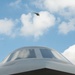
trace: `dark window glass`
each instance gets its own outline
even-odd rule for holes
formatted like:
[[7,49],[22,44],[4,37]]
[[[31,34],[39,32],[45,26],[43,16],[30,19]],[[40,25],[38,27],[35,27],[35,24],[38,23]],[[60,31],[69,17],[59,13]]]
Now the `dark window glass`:
[[55,58],[51,51],[47,49],[40,49],[41,53],[44,58]]
[[27,58],[36,58],[36,57],[34,49],[29,49],[30,54],[29,54]]

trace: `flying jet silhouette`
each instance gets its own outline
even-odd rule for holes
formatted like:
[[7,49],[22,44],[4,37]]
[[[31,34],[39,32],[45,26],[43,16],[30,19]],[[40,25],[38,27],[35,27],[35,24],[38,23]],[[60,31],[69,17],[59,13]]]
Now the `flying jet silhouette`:
[[40,15],[39,13],[33,13],[36,14],[37,16],[41,16]]

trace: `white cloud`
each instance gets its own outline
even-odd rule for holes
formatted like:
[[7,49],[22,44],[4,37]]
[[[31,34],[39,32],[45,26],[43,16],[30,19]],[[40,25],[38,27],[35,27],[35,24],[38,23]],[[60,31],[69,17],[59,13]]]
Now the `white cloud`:
[[62,53],[64,56],[74,64],[75,64],[75,45],[73,45],[71,46]]
[[10,6],[20,8],[20,6],[21,0],[15,0],[15,2],[12,2],[9,4]]
[[75,7],[75,0],[40,0],[38,1],[36,0],[36,4],[40,4],[38,5],[37,5],[40,9],[39,5],[40,5],[45,8],[52,12],[56,12],[62,9],[69,7]]
[[[74,24],[75,18],[75,0],[37,0],[39,1],[35,0],[34,0],[34,4],[35,6],[40,8],[41,9],[46,10],[53,14],[56,14],[54,15],[57,19],[57,17],[60,18],[60,22],[58,23],[59,25],[59,29],[58,27],[60,33],[66,34],[71,31],[74,31],[75,29],[75,24],[74,26],[75,22]],[[61,21],[61,24],[59,24],[60,23]]]
[[14,29],[14,23],[11,19],[3,18],[5,19],[0,19],[0,34],[11,35],[12,33],[13,27]]
[[[54,24],[54,20],[56,17],[57,19],[57,23],[59,24],[58,29],[59,33],[67,34],[68,33],[71,31],[75,31],[75,22],[74,24],[75,18],[75,0],[32,0],[32,2],[28,4],[32,4],[30,5],[34,4],[35,6],[41,8],[39,9],[43,9],[49,12],[48,13],[46,16],[42,16],[42,14],[40,17],[34,16],[33,14],[33,17],[31,13],[26,15],[27,14],[22,14],[21,17],[21,21],[23,25],[20,30],[22,35],[27,36],[31,35],[32,36],[36,37],[44,34],[45,30],[46,32],[48,28],[49,29],[51,25],[54,25],[52,24],[49,24],[49,20],[52,20]],[[20,7],[22,8],[23,7],[27,9],[26,11],[32,12],[31,7],[29,7],[29,5],[25,3],[22,2],[22,0],[15,0],[15,2],[10,3],[10,6],[17,7],[19,8]],[[48,25],[46,24],[47,23],[43,24],[44,21],[45,23],[48,19]],[[52,18],[52,19],[50,18],[51,16]],[[42,18],[45,17],[47,18]],[[50,23],[52,23],[51,21]],[[61,21],[61,25],[60,23]],[[38,24],[39,22],[39,26]],[[38,19],[39,18],[39,21]]]
[[68,22],[62,22],[59,26],[59,32],[61,33],[66,34],[71,31],[75,31],[75,19],[72,19]]
[[67,8],[66,8],[60,11],[59,14],[61,18],[61,16],[66,20],[68,20],[72,18],[75,18],[75,7],[73,8],[74,7],[70,8],[71,7]]
[[22,14],[21,19],[22,24],[21,31],[21,35],[26,36],[31,36],[38,37],[42,35],[51,27],[55,24],[55,17],[53,15],[46,11],[43,11],[39,12],[40,16],[36,16],[35,14],[32,15],[31,13],[27,14]]

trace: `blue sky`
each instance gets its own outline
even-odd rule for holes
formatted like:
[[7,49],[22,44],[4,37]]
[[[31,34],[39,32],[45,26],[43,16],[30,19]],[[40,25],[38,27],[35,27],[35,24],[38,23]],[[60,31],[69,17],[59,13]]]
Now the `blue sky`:
[[[0,0],[0,61],[2,61],[9,53],[18,48],[26,46],[46,46],[50,48],[56,49],[58,52],[62,53],[67,49],[75,45],[75,9],[75,0],[62,0],[64,1],[58,0],[26,0]],[[38,12],[40,15],[41,16],[36,16],[34,13],[34,12]]]

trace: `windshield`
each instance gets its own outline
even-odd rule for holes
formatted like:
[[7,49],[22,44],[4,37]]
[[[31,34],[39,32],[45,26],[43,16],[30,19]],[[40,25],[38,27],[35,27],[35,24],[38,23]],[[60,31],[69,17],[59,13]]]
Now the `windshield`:
[[53,59],[57,59],[62,61],[69,62],[68,60],[64,58],[61,54],[54,50],[45,48],[21,48],[15,51],[9,55],[8,56],[3,62],[3,63],[7,62],[21,59],[34,58],[40,58],[38,59],[43,58],[41,59],[46,58],[44,59],[48,58],[51,59],[49,58]]
[[56,51],[51,49],[52,50],[48,49],[40,49],[41,53],[43,57],[44,58],[48,58],[57,59],[62,61],[69,62],[64,56]]
[[22,49],[20,50],[12,53],[3,61],[6,62],[11,61],[19,59],[28,58],[36,58],[36,56],[34,50],[35,49]]

